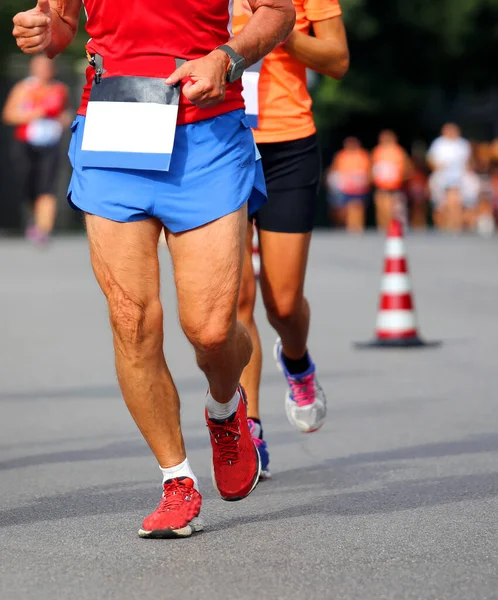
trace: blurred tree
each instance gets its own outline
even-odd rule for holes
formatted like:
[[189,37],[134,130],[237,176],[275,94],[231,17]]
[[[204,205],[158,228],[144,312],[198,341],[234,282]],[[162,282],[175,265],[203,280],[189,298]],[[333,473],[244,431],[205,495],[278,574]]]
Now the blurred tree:
[[494,84],[494,66],[498,57],[498,0],[382,0],[342,0],[351,53],[351,68],[345,79],[339,83],[324,78],[315,93],[315,107],[319,126],[325,139],[330,129],[363,133],[366,143],[371,144],[379,126],[395,127],[406,140],[434,134],[435,123],[431,125],[430,118],[422,118],[426,112],[444,112],[460,93],[487,89]]

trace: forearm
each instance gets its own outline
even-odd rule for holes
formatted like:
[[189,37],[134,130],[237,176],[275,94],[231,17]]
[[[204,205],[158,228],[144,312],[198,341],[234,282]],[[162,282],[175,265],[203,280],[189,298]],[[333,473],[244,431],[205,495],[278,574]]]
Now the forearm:
[[46,50],[47,55],[51,58],[53,58],[66,49],[73,40],[77,32],[79,15],[81,8],[81,0],[50,0],[50,6],[52,15],[51,24],[51,41]]
[[16,127],[21,125],[25,125],[42,116],[39,112],[33,111],[11,110],[4,110],[2,116],[2,120],[5,125]]
[[320,39],[306,35],[299,31],[295,31],[285,45],[285,50],[292,56],[308,68],[321,74],[329,76],[336,79],[341,79],[347,71],[349,66],[349,53],[342,40],[329,38],[325,39]]
[[273,6],[257,5],[253,8],[254,12],[240,33],[229,42],[230,46],[239,54],[245,58],[247,67],[259,61],[290,35],[295,23],[295,12],[292,3],[283,2],[272,2]]

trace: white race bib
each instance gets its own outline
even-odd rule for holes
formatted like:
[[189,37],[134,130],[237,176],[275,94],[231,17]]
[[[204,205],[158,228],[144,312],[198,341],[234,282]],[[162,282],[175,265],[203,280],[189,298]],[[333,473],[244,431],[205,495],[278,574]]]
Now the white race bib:
[[63,127],[61,123],[54,119],[38,119],[33,121],[27,126],[26,137],[28,143],[34,146],[52,146],[58,143],[62,137]]
[[246,70],[242,76],[243,90],[243,96],[246,107],[246,112],[251,128],[256,129],[258,128],[259,115],[259,81],[262,62],[262,60]]
[[164,78],[127,77],[106,77],[93,84],[90,100],[88,105],[82,144],[82,165],[86,167],[120,168],[125,169],[169,171],[173,149],[177,122],[180,88],[166,85]]

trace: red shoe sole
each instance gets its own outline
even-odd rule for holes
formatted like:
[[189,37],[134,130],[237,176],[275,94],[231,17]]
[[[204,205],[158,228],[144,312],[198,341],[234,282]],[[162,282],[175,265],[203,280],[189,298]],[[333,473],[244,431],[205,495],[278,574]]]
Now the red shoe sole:
[[141,529],[139,531],[139,537],[146,539],[176,539],[189,537],[195,533],[203,531],[204,528],[201,522],[194,522],[198,518],[194,516],[194,519],[184,527],[179,529],[169,529],[148,531]]

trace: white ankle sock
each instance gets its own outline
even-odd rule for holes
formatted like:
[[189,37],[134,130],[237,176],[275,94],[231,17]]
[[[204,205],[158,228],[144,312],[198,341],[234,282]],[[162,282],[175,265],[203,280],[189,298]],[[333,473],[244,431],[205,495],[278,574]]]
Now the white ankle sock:
[[198,481],[191,468],[187,457],[183,462],[176,466],[167,468],[159,467],[163,475],[163,483],[171,479],[182,477],[187,477],[191,478],[194,482],[194,486],[197,491],[199,491],[199,486]]
[[240,399],[239,389],[237,389],[236,393],[228,403],[223,404],[216,401],[208,391],[206,402],[206,406],[210,419],[225,420],[237,411],[238,406]]

